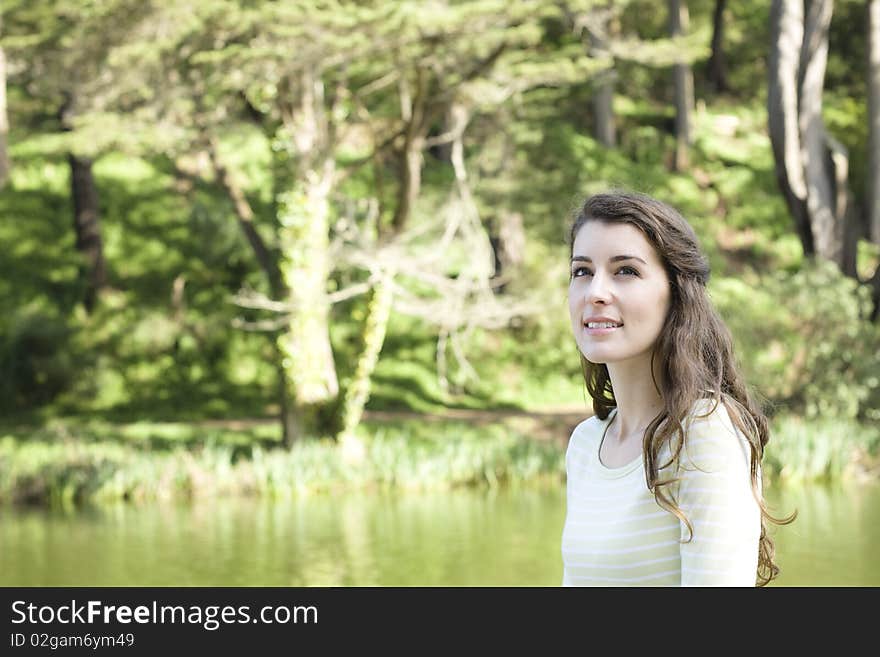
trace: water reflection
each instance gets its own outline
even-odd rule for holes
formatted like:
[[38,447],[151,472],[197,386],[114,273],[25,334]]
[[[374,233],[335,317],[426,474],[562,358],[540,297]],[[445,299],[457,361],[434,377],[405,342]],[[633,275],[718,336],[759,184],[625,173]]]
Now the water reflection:
[[793,524],[773,530],[782,571],[777,583],[782,586],[880,586],[880,484],[831,486],[807,484],[782,488],[767,496],[777,514],[786,514],[797,507],[798,517]]
[[[557,586],[562,576],[559,543],[565,510],[563,490],[524,490],[512,491],[462,491],[398,495],[374,493],[273,500],[214,500],[188,505],[118,506],[67,513],[36,510],[0,509],[0,585],[7,586],[477,586]],[[783,571],[777,585],[880,585],[880,486],[832,487],[810,486],[768,491],[768,500],[777,514],[799,509],[795,524],[773,530]]]
[[515,585],[556,584],[560,575],[558,540],[564,512],[558,492],[482,493],[457,491],[427,494],[365,494],[277,500],[221,500],[190,505],[121,506],[70,513],[4,509],[0,514],[0,584],[8,586],[213,585],[337,586],[434,585]]

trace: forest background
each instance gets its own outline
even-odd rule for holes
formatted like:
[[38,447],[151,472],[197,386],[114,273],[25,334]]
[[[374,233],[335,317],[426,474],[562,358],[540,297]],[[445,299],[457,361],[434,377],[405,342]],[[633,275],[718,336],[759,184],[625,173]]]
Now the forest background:
[[712,263],[711,296],[733,333],[742,367],[773,422],[764,475],[782,480],[877,478],[880,443],[880,1],[720,0],[333,2],[210,0],[188,3],[117,0],[4,0],[0,17],[0,299],[0,501],[46,505],[233,494],[283,495],[364,487],[416,488],[563,480],[563,449],[573,423],[590,414],[567,316],[567,231],[573,211],[586,194],[617,187],[650,193],[676,206],[693,225]]

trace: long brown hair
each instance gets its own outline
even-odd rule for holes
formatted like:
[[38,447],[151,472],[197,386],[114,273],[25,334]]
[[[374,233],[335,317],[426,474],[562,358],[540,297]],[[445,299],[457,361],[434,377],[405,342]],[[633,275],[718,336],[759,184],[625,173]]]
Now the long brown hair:
[[[770,515],[762,497],[760,466],[769,437],[768,420],[746,385],[735,358],[732,336],[710,300],[706,287],[710,274],[709,262],[701,251],[693,229],[677,210],[649,196],[631,192],[615,191],[592,196],[585,201],[575,216],[570,235],[571,250],[581,226],[590,221],[630,224],[642,232],[660,257],[670,282],[670,306],[664,329],[659,335],[652,354],[652,377],[655,359],[659,359],[661,382],[653,381],[663,400],[664,407],[644,431],[643,456],[648,488],[653,492],[658,504],[680,518],[687,526],[693,539],[693,526],[664,489],[678,480],[661,478],[660,471],[669,463],[659,463],[662,448],[668,445],[674,461],[685,446],[686,433],[683,424],[700,399],[714,399],[713,410],[723,402],[734,425],[749,440],[751,488],[761,510],[761,527],[756,582],[762,587],[778,576],[774,544],[767,532],[768,523],[786,524],[794,520],[796,513],[779,520]],[[597,416],[605,420],[616,404],[607,365],[590,362],[581,354],[585,384]]]

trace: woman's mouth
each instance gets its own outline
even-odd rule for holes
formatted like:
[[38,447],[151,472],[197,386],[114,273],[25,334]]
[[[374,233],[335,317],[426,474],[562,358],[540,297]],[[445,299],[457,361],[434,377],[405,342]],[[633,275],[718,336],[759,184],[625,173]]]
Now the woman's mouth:
[[584,328],[588,335],[594,336],[609,334],[623,326],[623,323],[607,322],[588,322],[584,324]]

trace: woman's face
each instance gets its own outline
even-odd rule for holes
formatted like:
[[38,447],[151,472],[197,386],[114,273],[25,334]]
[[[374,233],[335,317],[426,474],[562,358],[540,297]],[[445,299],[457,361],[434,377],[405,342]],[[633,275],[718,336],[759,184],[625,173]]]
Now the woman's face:
[[[630,224],[609,223],[593,220],[583,224],[575,238],[570,271],[569,306],[573,332],[580,351],[589,362],[606,364],[646,358],[650,364],[651,353],[666,320],[670,303],[670,285],[668,277],[657,253],[642,232]],[[602,323],[591,327],[592,321],[613,323],[612,328]]]

